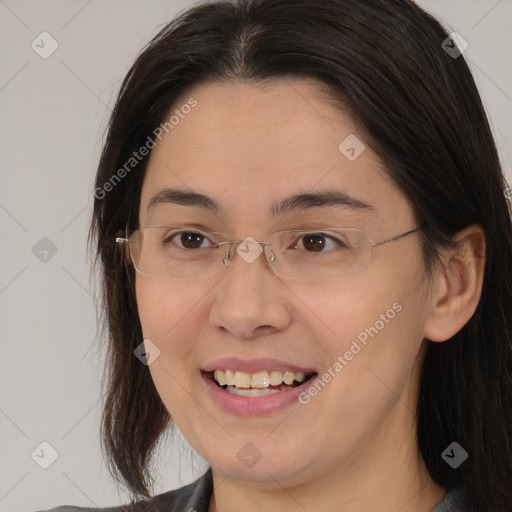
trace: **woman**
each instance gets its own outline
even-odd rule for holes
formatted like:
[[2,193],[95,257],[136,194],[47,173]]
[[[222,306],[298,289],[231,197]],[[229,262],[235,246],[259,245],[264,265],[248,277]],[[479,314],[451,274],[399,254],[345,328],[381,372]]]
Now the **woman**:
[[[436,20],[409,0],[241,0],[207,2],[187,10],[160,32],[142,52],[125,78],[112,116],[97,176],[92,232],[104,275],[104,302],[109,338],[108,394],[102,424],[104,446],[112,472],[132,493],[131,509],[219,511],[245,510],[499,512],[512,509],[512,226],[499,159],[475,83],[455,41]],[[189,486],[150,499],[150,462],[160,436],[175,424],[210,467],[205,475]]]

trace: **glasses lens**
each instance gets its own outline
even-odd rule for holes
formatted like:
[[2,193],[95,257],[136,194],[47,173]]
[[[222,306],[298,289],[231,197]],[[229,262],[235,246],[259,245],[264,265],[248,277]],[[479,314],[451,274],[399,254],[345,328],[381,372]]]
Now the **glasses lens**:
[[[299,279],[320,281],[336,279],[345,275],[364,272],[370,266],[372,249],[370,237],[364,232],[356,229],[327,228],[317,231],[285,231],[273,234],[268,239],[270,246],[265,246],[268,261],[275,273],[280,276]],[[230,249],[230,244],[220,245],[228,239],[220,233],[205,232],[179,227],[169,227],[157,226],[140,228],[133,233],[129,240],[131,258],[137,271],[147,276],[160,278],[187,279],[207,277],[217,274],[226,268],[223,260]],[[253,263],[257,258],[246,259],[245,263]]]
[[177,279],[182,278],[207,277],[220,271],[224,265],[222,261],[226,248],[215,246],[221,241],[219,233],[206,233],[181,227],[170,227],[157,226],[141,228],[135,231],[130,238],[130,252],[134,266],[141,273],[147,276],[163,278],[167,277]]
[[268,250],[273,251],[269,260],[276,274],[285,277],[308,280],[332,280],[346,275],[364,272],[369,267],[371,260],[371,240],[365,232],[355,229],[337,229],[330,228],[317,231],[291,231],[276,233],[271,238],[271,246]]

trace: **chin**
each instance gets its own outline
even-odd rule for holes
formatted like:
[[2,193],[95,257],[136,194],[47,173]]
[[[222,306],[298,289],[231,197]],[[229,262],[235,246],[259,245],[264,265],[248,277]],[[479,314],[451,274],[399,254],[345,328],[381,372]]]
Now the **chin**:
[[261,484],[268,483],[275,487],[276,481],[282,484],[293,485],[303,483],[306,473],[312,472],[309,478],[313,478],[315,473],[312,469],[312,462],[308,462],[304,456],[303,450],[297,447],[295,441],[293,447],[287,447],[284,440],[274,439],[274,443],[265,443],[263,435],[260,441],[240,441],[230,440],[229,446],[219,446],[219,453],[205,453],[203,457],[212,467],[216,471],[232,479]]

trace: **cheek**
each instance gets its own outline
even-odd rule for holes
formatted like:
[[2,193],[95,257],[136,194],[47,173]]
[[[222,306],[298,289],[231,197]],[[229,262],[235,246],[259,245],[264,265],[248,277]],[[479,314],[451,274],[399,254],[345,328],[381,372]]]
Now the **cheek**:
[[351,344],[354,340],[358,340],[362,346],[370,340],[380,338],[382,333],[391,331],[390,325],[398,323],[403,304],[404,291],[399,288],[394,280],[379,281],[369,278],[363,279],[359,276],[330,284],[321,293],[307,294],[307,289],[294,289],[295,294],[306,307],[305,311],[310,320],[303,319],[304,323],[316,326],[316,338],[324,344],[332,356],[339,355],[350,349]]
[[351,450],[367,435],[379,429],[384,419],[397,404],[401,413],[407,414],[414,409],[414,380],[416,375],[411,371],[421,344],[421,336],[413,318],[417,310],[411,297],[402,302],[394,301],[396,295],[390,294],[367,302],[353,301],[344,303],[344,314],[338,313],[337,336],[329,336],[329,344],[325,346],[328,353],[321,377],[326,385],[319,385],[312,395],[301,397],[308,417],[322,418],[322,428],[330,432],[330,443]]
[[193,340],[198,338],[200,307],[201,303],[195,293],[187,285],[171,284],[156,280],[141,278],[136,284],[137,305],[144,339],[149,339],[157,346],[160,351],[159,357],[149,366],[156,385],[163,379],[167,382],[165,387],[174,386],[172,376],[176,377],[180,382],[186,375],[194,355],[196,348]]
[[149,366],[149,370],[158,393],[168,411],[178,424],[182,410],[186,410],[188,388],[190,376],[198,370],[193,365],[197,349],[192,341],[198,337],[197,331],[199,324],[197,317],[200,309],[196,295],[188,286],[150,279],[144,277],[136,280],[136,291],[138,310],[144,339],[150,339],[158,348],[160,352],[157,358]]
[[172,283],[164,281],[143,277],[136,280],[136,294],[138,311],[144,337],[157,340],[163,343],[174,338],[171,334],[176,331],[193,328],[196,324],[191,320],[194,316],[198,307],[194,307],[199,301],[198,295],[189,285]]
[[331,304],[332,311],[324,310],[326,318],[332,312],[331,329],[334,334],[323,340],[328,341],[329,367],[336,373],[343,373],[346,377],[342,380],[349,388],[360,385],[363,380],[372,376],[366,374],[367,370],[383,371],[393,379],[403,372],[400,366],[407,367],[414,354],[414,341],[411,335],[408,317],[411,308],[395,299],[395,294],[367,298],[357,297],[344,301],[341,309]]
[[[325,372],[336,375],[332,379],[337,397],[344,396],[348,401],[352,397],[358,406],[358,400],[364,396],[367,404],[375,403],[375,399],[382,394],[378,390],[387,388],[399,392],[408,380],[422,341],[422,331],[425,320],[421,299],[422,288],[422,275],[415,269],[411,268],[406,276],[392,275],[379,280],[370,278],[349,283],[348,280],[343,283],[351,293],[334,292],[326,295],[332,299],[323,301],[317,296],[315,313],[321,321],[316,320],[318,340],[323,340]],[[343,378],[335,378],[341,374]]]

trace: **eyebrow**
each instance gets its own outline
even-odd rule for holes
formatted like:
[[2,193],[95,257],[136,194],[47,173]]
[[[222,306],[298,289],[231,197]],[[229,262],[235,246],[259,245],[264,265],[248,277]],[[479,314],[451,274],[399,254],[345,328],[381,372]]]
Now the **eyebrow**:
[[148,203],[147,210],[150,210],[161,204],[176,204],[194,207],[199,207],[210,211],[217,212],[221,210],[219,203],[213,199],[203,194],[194,192],[190,192],[178,189],[165,188],[153,197]]
[[284,199],[274,204],[271,209],[272,216],[283,215],[293,211],[316,208],[335,206],[347,208],[353,210],[358,210],[375,211],[372,206],[343,192],[334,190],[327,190],[314,193],[303,193],[294,195]]
[[[299,193],[279,201],[273,204],[270,210],[272,216],[275,217],[284,215],[293,211],[310,209],[336,206],[346,208],[353,210],[375,211],[374,207],[366,203],[343,192],[335,190],[326,190],[313,193]],[[222,208],[218,202],[209,196],[196,192],[170,188],[164,188],[149,201],[147,208],[148,210],[152,209],[161,204],[177,204],[192,207],[196,207],[216,213],[220,212]]]

